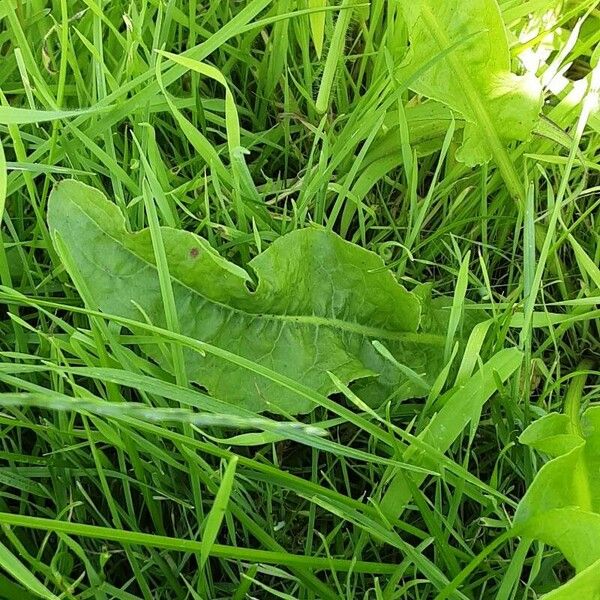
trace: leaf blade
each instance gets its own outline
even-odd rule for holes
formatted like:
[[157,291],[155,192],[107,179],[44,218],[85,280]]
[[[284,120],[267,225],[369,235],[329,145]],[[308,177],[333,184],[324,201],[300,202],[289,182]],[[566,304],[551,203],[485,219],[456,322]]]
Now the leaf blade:
[[[221,257],[205,240],[191,233],[163,227],[160,231],[172,281],[174,302],[183,334],[233,352],[304,383],[325,396],[336,390],[326,371],[333,372],[346,383],[369,377],[364,393],[382,402],[390,391],[399,389],[400,397],[423,392],[372,347],[371,340],[380,338],[399,361],[417,372],[426,372],[428,378],[435,377],[439,361],[438,347],[444,343],[444,335],[418,330],[421,319],[421,300],[398,284],[377,255],[347,242],[332,233],[316,228],[298,230],[275,241],[269,249],[249,262],[259,282],[255,291],[248,290],[249,275],[245,270]],[[101,192],[72,180],[58,183],[51,195],[48,208],[49,228],[74,257],[72,266],[90,290],[96,306],[109,313],[140,321],[139,306],[154,325],[166,325],[152,236],[148,230],[135,233],[127,232],[123,215]],[[252,409],[300,412],[312,410],[314,404],[258,374],[239,369],[211,354],[203,357],[186,350],[185,367],[190,380],[200,382],[217,397]],[[147,351],[170,371],[159,352]]]
[[432,49],[442,52],[457,42],[464,41],[420,76],[409,86],[416,92],[445,104],[464,116],[467,121],[462,145],[457,157],[470,166],[482,163],[494,158],[512,195],[523,201],[524,191],[522,183],[506,149],[505,139],[527,139],[536,122],[541,108],[541,87],[535,78],[516,76],[510,72],[510,60],[506,34],[496,0],[452,0],[436,5],[430,0],[401,3],[411,40],[411,47],[406,63],[400,67],[400,75],[407,77],[430,60]]

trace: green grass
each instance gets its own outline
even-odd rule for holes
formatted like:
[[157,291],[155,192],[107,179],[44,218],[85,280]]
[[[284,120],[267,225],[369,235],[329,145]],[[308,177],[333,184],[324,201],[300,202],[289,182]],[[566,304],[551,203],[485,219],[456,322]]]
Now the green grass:
[[[0,263],[0,598],[139,599],[297,598],[302,599],[536,599],[571,577],[571,569],[556,549],[509,536],[514,509],[543,462],[517,437],[537,417],[562,408],[566,392],[582,363],[589,373],[581,393],[582,408],[599,401],[600,315],[600,121],[597,66],[600,19],[596,1],[500,2],[516,65],[528,53],[545,85],[544,120],[531,140],[503,151],[520,188],[515,200],[495,162],[471,169],[455,160],[460,120],[442,119],[414,128],[418,98],[392,75],[407,47],[406,32],[394,3],[374,0],[370,3],[261,0],[199,2],[194,0],[0,0],[0,213],[2,217]],[[467,334],[469,341],[425,399],[399,402],[376,412],[365,407],[344,385],[328,400],[314,396],[319,408],[292,426],[289,419],[240,416],[190,382],[182,365],[180,325],[172,302],[165,302],[168,331],[149,325],[133,339],[114,321],[91,309],[65,272],[65,257],[51,244],[45,209],[54,182],[71,177],[97,187],[122,208],[132,229],[168,225],[201,234],[230,261],[243,265],[284,233],[316,222],[379,254],[405,286],[431,282],[435,293],[454,297],[444,358],[454,357],[453,333],[463,329],[465,297],[487,309],[489,319]],[[177,369],[172,377],[137,349],[149,340],[163,344]],[[520,369],[504,373],[499,351],[517,347],[524,353]],[[172,295],[165,252],[157,242],[163,299]],[[310,9],[325,5],[323,51],[319,58],[320,21]],[[456,436],[443,433],[460,423]]]

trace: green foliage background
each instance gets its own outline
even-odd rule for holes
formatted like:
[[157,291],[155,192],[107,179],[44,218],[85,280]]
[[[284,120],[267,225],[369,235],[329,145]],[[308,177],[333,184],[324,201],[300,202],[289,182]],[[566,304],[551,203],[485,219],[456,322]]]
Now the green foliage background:
[[[0,0],[0,432],[0,598],[138,599],[289,598],[481,599],[600,597],[598,567],[553,546],[552,526],[540,500],[567,486],[562,515],[583,510],[595,524],[597,500],[581,505],[587,474],[571,485],[560,473],[548,484],[555,460],[597,462],[597,451],[579,413],[598,400],[600,252],[598,159],[600,135],[598,50],[600,14],[593,0],[475,0],[432,2],[292,0]],[[447,322],[435,377],[426,369],[427,391],[383,406],[365,405],[360,388],[347,389],[348,378],[333,377],[330,398],[312,390],[313,413],[299,417],[241,413],[189,380],[182,356],[190,344],[202,353],[202,341],[185,339],[187,323],[169,302],[167,262],[158,267],[165,322],[131,330],[98,312],[48,225],[48,202],[55,183],[67,178],[94,186],[119,207],[130,231],[163,226],[199,234],[237,274],[287,233],[316,225],[377,254],[399,283],[423,298],[447,296]],[[513,516],[521,514],[544,513],[529,529],[513,530]],[[574,450],[544,437],[553,423],[575,444]],[[173,369],[148,357],[147,345],[171,356]],[[70,244],[90,253],[90,241],[74,236]],[[256,375],[260,361],[236,366]],[[414,382],[425,373],[403,371]]]

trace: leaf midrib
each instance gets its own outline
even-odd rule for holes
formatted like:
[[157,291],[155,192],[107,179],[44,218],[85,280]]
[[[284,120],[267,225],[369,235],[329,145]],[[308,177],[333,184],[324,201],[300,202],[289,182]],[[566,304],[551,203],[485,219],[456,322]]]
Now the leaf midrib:
[[[340,330],[373,339],[382,339],[410,343],[443,346],[445,342],[445,336],[416,332],[405,332],[393,331],[377,327],[373,327],[339,319],[322,317],[314,315],[280,315],[269,313],[252,313],[209,298],[176,277],[169,273],[171,279],[191,293],[198,296],[208,303],[219,306],[225,309],[242,315],[251,320],[260,319],[268,321],[279,321],[310,325],[317,327],[326,327]],[[138,260],[157,271],[156,265],[146,260],[128,247],[124,243],[109,232],[90,216],[79,203],[72,202],[85,218],[101,231],[105,235]],[[125,230],[124,235],[133,235]]]

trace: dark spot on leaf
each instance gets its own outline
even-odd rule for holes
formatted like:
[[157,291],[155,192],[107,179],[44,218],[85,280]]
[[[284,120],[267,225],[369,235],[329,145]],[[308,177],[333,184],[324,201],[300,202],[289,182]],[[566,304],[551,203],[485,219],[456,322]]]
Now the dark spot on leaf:
[[200,252],[201,251],[197,248],[195,247],[190,250],[189,254],[191,258],[196,258],[199,256]]

